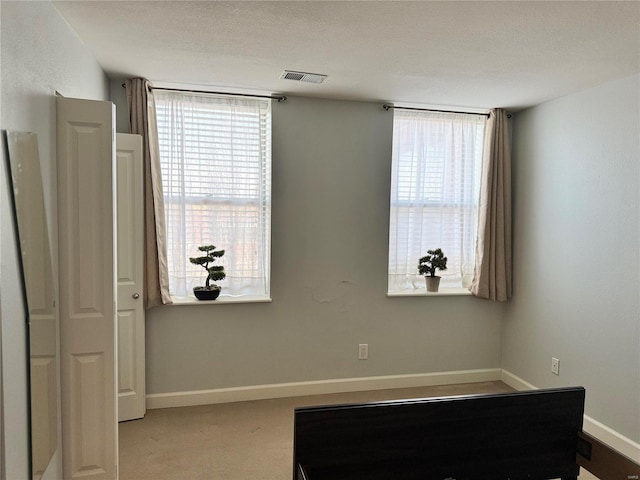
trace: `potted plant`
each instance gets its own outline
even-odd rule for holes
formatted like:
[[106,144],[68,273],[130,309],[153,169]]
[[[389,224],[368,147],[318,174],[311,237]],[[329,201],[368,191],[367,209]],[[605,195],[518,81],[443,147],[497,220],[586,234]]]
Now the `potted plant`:
[[194,295],[200,300],[215,300],[220,294],[221,287],[210,282],[223,280],[226,276],[224,270],[224,266],[213,264],[217,258],[221,257],[225,254],[225,250],[216,250],[215,245],[206,245],[198,247],[198,250],[205,253],[203,256],[195,257],[189,259],[192,264],[199,265],[203,267],[208,273],[205,286],[198,286],[193,288]]
[[437,292],[438,290],[441,277],[435,275],[438,269],[442,271],[447,270],[447,257],[445,257],[442,249],[438,248],[434,250],[428,250],[427,255],[419,259],[418,270],[420,275],[424,275],[428,292]]

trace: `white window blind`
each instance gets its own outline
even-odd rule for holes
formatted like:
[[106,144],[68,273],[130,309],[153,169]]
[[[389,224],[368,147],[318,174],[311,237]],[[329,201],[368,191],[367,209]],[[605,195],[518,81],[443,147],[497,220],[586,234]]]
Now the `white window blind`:
[[442,248],[448,258],[447,271],[435,273],[442,277],[441,288],[468,287],[474,275],[475,250],[485,117],[478,115],[395,110],[394,114],[391,187],[388,285],[388,293],[425,289],[425,279],[417,274],[418,260],[431,249]]
[[156,91],[155,95],[167,235],[167,255],[170,291],[173,296],[185,297],[192,294],[193,286],[204,285],[207,274],[202,267],[189,263],[189,257],[201,256],[197,246],[213,244],[227,253],[216,263],[225,266],[226,279],[218,283],[222,288],[221,295],[269,297],[270,253],[271,178],[271,100],[161,91]]

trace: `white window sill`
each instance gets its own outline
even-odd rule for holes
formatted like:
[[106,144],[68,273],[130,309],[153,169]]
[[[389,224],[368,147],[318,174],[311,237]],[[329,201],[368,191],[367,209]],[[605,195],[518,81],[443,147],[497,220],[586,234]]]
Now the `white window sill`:
[[228,304],[237,303],[268,303],[273,301],[269,296],[260,296],[256,295],[250,296],[249,295],[243,296],[233,296],[222,294],[215,300],[199,300],[193,296],[182,297],[172,296],[173,303],[166,306],[196,305]]
[[471,292],[466,288],[459,287],[461,288],[442,288],[437,292],[427,292],[426,289],[416,289],[399,291],[387,292],[387,297],[396,297],[419,296],[425,297],[436,296],[470,296]]

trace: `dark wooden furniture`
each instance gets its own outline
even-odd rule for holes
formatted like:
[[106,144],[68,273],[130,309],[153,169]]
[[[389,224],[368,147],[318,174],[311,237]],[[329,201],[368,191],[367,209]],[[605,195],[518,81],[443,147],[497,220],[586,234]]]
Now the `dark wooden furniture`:
[[596,476],[600,480],[640,480],[640,464],[627,457],[596,438],[584,432],[580,432],[579,450],[578,461],[579,465],[586,469]]
[[519,480],[576,479],[579,472],[576,457],[578,434],[582,431],[585,391],[583,387],[573,387],[510,393],[403,400],[371,403],[297,408],[294,415],[294,480]]

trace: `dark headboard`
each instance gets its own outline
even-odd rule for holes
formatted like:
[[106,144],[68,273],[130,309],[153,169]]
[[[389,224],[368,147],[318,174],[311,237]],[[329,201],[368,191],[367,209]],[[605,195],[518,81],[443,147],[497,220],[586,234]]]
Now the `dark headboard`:
[[510,480],[576,479],[579,469],[576,463],[576,445],[583,420],[585,390],[581,387],[572,387],[498,394],[429,398],[370,403],[297,408],[294,415],[294,480],[444,480]]

